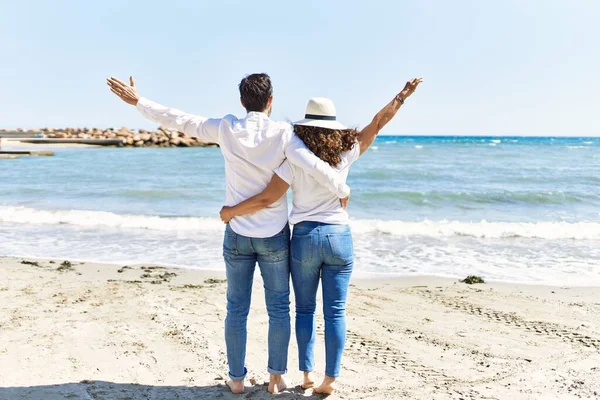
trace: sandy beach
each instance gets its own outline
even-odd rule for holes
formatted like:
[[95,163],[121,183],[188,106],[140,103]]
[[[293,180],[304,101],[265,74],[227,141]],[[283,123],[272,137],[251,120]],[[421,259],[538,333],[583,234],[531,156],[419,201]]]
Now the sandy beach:
[[[223,335],[226,282],[222,273],[135,265],[127,266],[0,257],[0,399],[196,399],[273,398],[265,391],[267,321],[260,277],[256,277],[250,318],[247,363],[249,371],[245,395],[232,395],[224,385],[227,372]],[[594,288],[545,287],[502,284],[465,285],[451,279],[419,277],[378,280],[353,280],[348,311],[348,336],[338,394],[329,398],[358,399],[589,399],[600,397],[600,292]],[[322,398],[297,387],[299,380],[295,340],[291,339],[288,381],[291,388],[277,398]],[[319,372],[324,366],[323,330],[320,322],[316,356]]]

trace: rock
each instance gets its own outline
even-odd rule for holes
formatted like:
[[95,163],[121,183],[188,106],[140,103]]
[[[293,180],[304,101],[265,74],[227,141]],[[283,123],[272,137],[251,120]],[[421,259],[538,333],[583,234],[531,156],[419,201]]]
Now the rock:
[[55,135],[55,138],[60,138],[58,139],[66,138],[66,133],[62,132],[59,132],[53,135]]
[[139,135],[144,142],[149,141],[151,139],[151,135],[147,133],[142,133],[144,134]]
[[135,141],[134,145],[135,147],[139,147],[143,146],[144,142],[140,140],[141,141]]
[[134,134],[133,137],[133,141],[136,142],[143,140],[141,139],[141,135],[137,134]]
[[[124,127],[122,127],[118,132],[119,136],[126,136],[131,134],[131,132],[128,128]],[[111,128],[107,130],[112,130],[112,128]]]
[[130,136],[126,138],[125,137],[126,143],[126,144],[130,146],[134,144],[133,138]]
[[177,137],[170,139],[170,144],[174,146],[178,146],[182,140]]

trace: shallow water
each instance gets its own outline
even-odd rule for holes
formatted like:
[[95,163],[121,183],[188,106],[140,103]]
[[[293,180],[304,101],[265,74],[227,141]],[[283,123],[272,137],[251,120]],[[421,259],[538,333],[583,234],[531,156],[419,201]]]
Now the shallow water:
[[[538,283],[591,285],[600,283],[600,138],[446,137],[404,137],[382,136],[352,168],[349,179],[352,195],[350,208],[357,258],[356,271],[360,274],[429,274],[456,276],[476,273],[491,279]],[[223,268],[220,245],[223,226],[217,217],[224,197],[223,160],[217,148],[173,149],[55,149],[55,157],[0,160],[0,254],[84,259],[111,262],[151,262],[199,268]]]

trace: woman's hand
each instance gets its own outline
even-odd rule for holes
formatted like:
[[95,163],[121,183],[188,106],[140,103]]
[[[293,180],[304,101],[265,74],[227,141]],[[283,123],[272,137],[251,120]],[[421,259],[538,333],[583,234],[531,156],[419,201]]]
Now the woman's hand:
[[350,196],[347,196],[347,197],[339,199],[340,203],[342,207],[342,208],[346,210],[348,206],[348,204],[350,200]]
[[418,85],[423,82],[423,78],[414,78],[412,79],[406,83],[404,88],[399,94],[404,100],[414,93]]
[[232,209],[232,207],[225,206],[224,205],[220,211],[220,217],[222,221],[226,224],[229,223],[230,220],[234,218],[233,212],[231,211]]

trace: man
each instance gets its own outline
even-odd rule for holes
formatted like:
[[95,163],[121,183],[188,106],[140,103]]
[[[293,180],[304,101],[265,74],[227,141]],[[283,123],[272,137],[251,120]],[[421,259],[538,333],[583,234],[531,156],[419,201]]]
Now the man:
[[[131,77],[129,85],[112,76],[107,82],[113,92],[127,103],[135,106],[147,118],[168,128],[177,130],[206,141],[219,144],[225,160],[226,178],[226,204],[232,206],[260,192],[267,186],[275,170],[287,158],[292,163],[303,169],[340,198],[348,198],[349,189],[337,172],[307,149],[301,140],[293,135],[293,129],[289,124],[270,120],[273,97],[271,80],[267,74],[252,74],[244,78],[239,85],[240,100],[248,115],[240,120],[231,114],[217,120],[192,115],[154,103],[140,96]],[[268,350],[269,354],[268,369],[270,375],[269,392],[274,393],[287,388],[282,376],[286,372],[288,347],[290,335],[289,298],[289,242],[290,232],[288,222],[287,199],[285,195],[271,206],[259,212],[234,219],[226,227],[223,248],[228,283],[227,296],[227,316],[225,322],[225,334],[230,380],[228,384],[233,393],[243,393],[246,373],[245,360],[247,331],[246,327],[250,304],[254,267],[258,261],[264,283],[266,304],[269,317]]]

